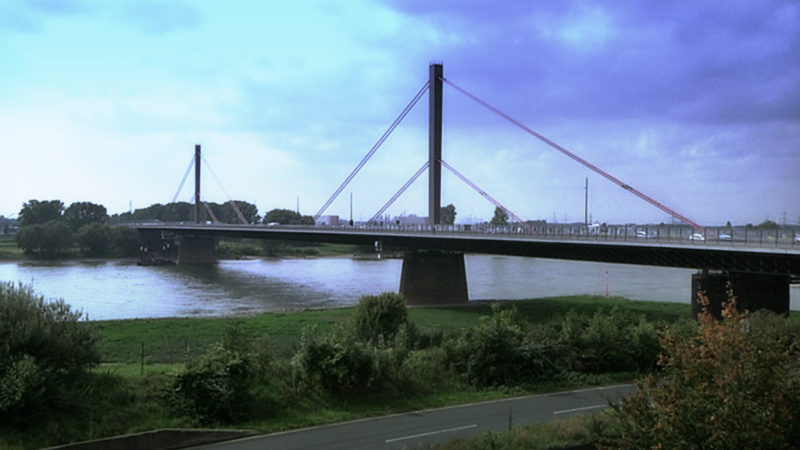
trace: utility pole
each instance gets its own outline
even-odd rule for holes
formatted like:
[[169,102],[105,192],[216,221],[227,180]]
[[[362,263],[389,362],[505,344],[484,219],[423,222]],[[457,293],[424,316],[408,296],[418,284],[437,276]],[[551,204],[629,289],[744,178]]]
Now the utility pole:
[[585,225],[587,226],[589,225],[588,210],[588,188],[589,190],[588,183],[588,177],[586,177],[585,180]]
[[200,216],[199,212],[200,204],[201,200],[200,199],[201,161],[201,145],[196,143],[195,148],[195,160],[194,164],[195,170],[195,198],[194,213],[195,223],[198,224],[200,223]]

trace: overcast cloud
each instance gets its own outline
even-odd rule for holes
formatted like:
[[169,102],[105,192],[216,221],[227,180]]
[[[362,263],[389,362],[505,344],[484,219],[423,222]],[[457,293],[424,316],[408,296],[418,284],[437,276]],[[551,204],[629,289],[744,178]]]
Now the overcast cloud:
[[[314,214],[427,80],[429,61],[443,61],[446,78],[636,188],[697,221],[706,225],[758,223],[766,219],[800,222],[800,2],[783,1],[617,1],[603,2],[455,1],[185,1],[13,0],[0,3],[0,214],[14,216],[28,199],[96,202],[115,213],[172,200],[197,142],[230,196],[256,203],[263,213],[275,207],[295,209],[299,197],[301,213]],[[669,216],[529,136],[446,85],[444,93],[444,159],[516,213],[527,219],[583,221],[584,178],[590,182],[590,211],[595,222],[669,222]],[[353,191],[356,219],[371,217],[427,158],[427,95],[327,212],[347,217]],[[455,204],[460,222],[490,219],[494,207],[450,174],[445,173],[442,202]],[[387,213],[426,215],[426,183],[423,177]],[[221,202],[228,199],[210,176],[203,186],[205,200]],[[192,195],[187,185],[178,197],[188,201]]]

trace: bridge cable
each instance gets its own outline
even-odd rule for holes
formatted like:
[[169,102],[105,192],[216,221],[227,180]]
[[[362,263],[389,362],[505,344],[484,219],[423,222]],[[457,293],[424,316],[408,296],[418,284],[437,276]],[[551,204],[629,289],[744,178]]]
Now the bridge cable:
[[229,203],[233,208],[236,214],[239,219],[243,224],[248,225],[249,223],[235,203],[225,189],[208,162],[204,155],[200,154],[204,163],[209,170],[219,186],[227,198]]
[[429,161],[425,161],[425,162],[417,171],[392,197],[367,223],[373,223],[395,202],[419,177],[429,166]]
[[190,162],[177,190],[172,200],[172,203],[176,203],[175,202],[179,194],[182,189],[187,178],[194,164],[194,159],[195,161],[194,155],[190,158]]
[[322,207],[313,217],[315,223],[324,212],[338,196],[372,156],[422,97],[429,87],[429,82],[426,82],[420,90],[374,145],[356,167],[346,178]]
[[441,76],[441,80],[466,96],[500,116],[538,139],[548,145],[621,187],[665,212],[671,216],[691,226],[696,230],[703,231],[704,227],[683,215],[673,210],[627,184],[610,174],[573,153],[562,146],[554,142],[491,105]]
[[214,224],[219,224],[221,223],[215,215],[208,202],[203,199],[201,199],[201,203],[203,204],[207,211]]
[[440,163],[447,169],[489,201],[497,207],[501,209],[527,229],[530,225],[503,205],[496,200],[490,195],[475,184],[465,176],[458,171],[443,160],[439,159]]

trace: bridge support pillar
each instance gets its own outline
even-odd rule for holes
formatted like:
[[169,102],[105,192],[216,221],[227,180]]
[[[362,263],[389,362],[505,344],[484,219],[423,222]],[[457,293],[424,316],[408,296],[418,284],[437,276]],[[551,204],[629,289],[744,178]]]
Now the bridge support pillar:
[[177,263],[182,265],[185,264],[213,264],[217,262],[215,251],[215,245],[214,238],[209,236],[185,235],[180,237],[178,257]]
[[467,284],[464,257],[463,253],[458,253],[431,251],[416,251],[408,253],[404,256],[399,290],[406,298],[409,305],[441,305],[464,304],[468,302]]
[[737,307],[738,311],[765,309],[778,313],[789,314],[790,302],[790,280],[788,275],[782,275],[736,272],[724,272],[722,273],[700,273],[692,275],[692,315],[696,318],[702,307],[698,300],[698,294],[702,289],[709,300],[709,310],[713,317],[721,318],[722,303],[729,301],[729,293],[737,298]]

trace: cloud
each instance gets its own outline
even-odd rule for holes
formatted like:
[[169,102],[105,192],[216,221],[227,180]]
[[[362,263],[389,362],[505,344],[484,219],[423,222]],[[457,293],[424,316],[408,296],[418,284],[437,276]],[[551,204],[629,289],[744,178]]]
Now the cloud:
[[[416,20],[423,27],[470,38],[439,44],[432,42],[434,51],[441,51],[448,72],[465,87],[534,118],[551,117],[667,117],[680,120],[719,123],[771,120],[796,120],[800,115],[800,94],[795,81],[800,78],[800,32],[800,5],[786,2],[727,2],[724,8],[711,1],[689,6],[680,2],[654,5],[650,2],[607,2],[590,6],[583,2],[562,2],[556,7],[525,2],[486,3],[469,1],[463,8],[460,2],[396,2],[389,5]],[[526,108],[526,102],[534,102],[535,106]]]

